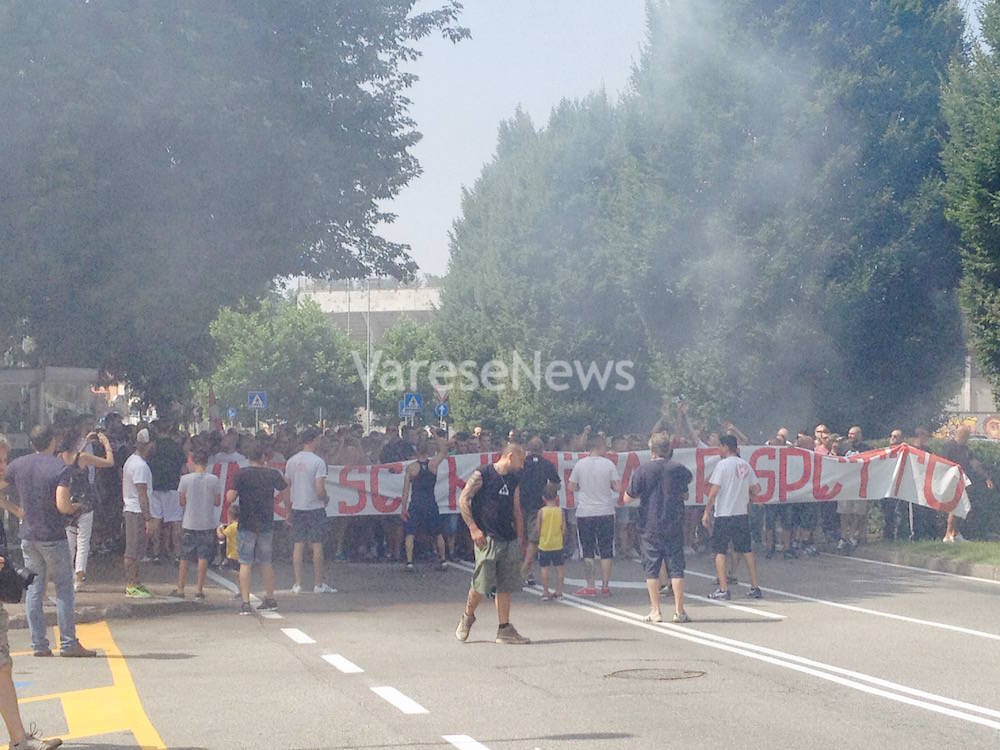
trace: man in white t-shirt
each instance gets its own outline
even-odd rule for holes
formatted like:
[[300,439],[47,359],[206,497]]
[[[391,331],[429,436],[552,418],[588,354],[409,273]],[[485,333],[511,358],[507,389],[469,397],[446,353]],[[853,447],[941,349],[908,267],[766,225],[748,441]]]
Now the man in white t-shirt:
[[593,436],[589,441],[590,454],[577,462],[572,469],[568,482],[569,489],[574,493],[577,525],[586,573],[586,586],[576,591],[576,595],[586,597],[596,597],[594,563],[595,550],[601,558],[602,582],[602,595],[611,596],[609,585],[613,553],[615,511],[620,493],[620,477],[616,465],[603,455],[607,448],[604,436]]
[[153,448],[148,429],[142,429],[137,432],[135,452],[126,460],[122,470],[122,489],[125,535],[124,567],[126,580],[125,596],[129,598],[149,598],[154,595],[139,581],[139,563],[145,552],[147,535],[152,533],[152,517],[149,498],[153,490],[152,475],[149,465],[146,460]]
[[333,593],[337,590],[325,583],[323,546],[327,531],[327,518],[326,507],[329,501],[325,485],[327,474],[327,463],[316,451],[322,433],[317,428],[307,428],[301,436],[303,449],[287,460],[285,468],[285,480],[289,487],[291,506],[291,516],[294,535],[293,564],[295,583],[291,589],[292,593],[302,593],[302,572],[304,547],[308,541],[312,547],[314,571],[314,593]]
[[751,496],[759,494],[761,489],[759,481],[750,464],[739,456],[737,438],[731,435],[722,435],[720,439],[722,458],[715,467],[708,481],[709,493],[702,521],[705,528],[712,531],[712,543],[715,554],[715,563],[719,584],[718,588],[709,596],[713,599],[730,599],[726,569],[727,550],[731,542],[736,552],[744,555],[752,582],[747,597],[758,599],[762,597],[757,576],[754,556],[752,552],[748,510]]

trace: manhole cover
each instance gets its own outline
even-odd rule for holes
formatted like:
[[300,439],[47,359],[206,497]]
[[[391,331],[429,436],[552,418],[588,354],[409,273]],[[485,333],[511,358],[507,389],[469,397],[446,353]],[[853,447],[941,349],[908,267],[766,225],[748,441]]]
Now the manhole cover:
[[643,669],[631,669],[621,670],[610,673],[605,677],[624,679],[653,681],[676,680],[689,679],[704,676],[705,671],[665,668],[647,668]]

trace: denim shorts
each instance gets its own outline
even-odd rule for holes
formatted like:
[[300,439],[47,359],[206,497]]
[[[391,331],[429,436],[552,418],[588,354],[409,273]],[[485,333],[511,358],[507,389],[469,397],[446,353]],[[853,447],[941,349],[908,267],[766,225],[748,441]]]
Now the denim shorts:
[[216,552],[216,530],[197,530],[183,529],[181,544],[181,558],[189,562],[195,562],[201,560],[213,560]]
[[271,564],[273,557],[273,531],[267,531],[257,532],[238,528],[237,534],[238,556],[239,563],[248,565],[261,564]]
[[300,510],[292,509],[293,541],[297,543],[304,543],[321,544],[326,542],[328,517],[325,508],[307,510]]

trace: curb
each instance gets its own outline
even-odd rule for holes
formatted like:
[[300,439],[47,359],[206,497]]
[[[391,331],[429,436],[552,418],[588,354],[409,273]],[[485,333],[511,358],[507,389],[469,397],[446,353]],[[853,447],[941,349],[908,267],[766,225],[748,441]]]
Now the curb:
[[927,570],[996,581],[1000,581],[1000,567],[984,563],[974,563],[931,555],[914,553],[903,550],[879,550],[866,548],[851,555],[851,557],[927,569]]
[[[206,610],[205,604],[193,601],[179,600],[171,600],[159,602],[151,602],[139,605],[123,602],[106,605],[77,607],[75,611],[75,622],[79,624],[90,623],[110,619],[120,619],[156,617],[182,612]],[[27,615],[19,613],[9,615],[8,629],[28,629]],[[57,614],[54,608],[44,611],[46,626],[57,626]]]

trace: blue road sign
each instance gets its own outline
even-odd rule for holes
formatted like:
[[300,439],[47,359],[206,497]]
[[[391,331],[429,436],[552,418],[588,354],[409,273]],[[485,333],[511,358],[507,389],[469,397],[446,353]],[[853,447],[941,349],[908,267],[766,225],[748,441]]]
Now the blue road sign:
[[409,417],[410,413],[406,411],[406,404],[405,400],[401,399],[398,403],[398,415],[401,419]]
[[409,413],[415,414],[422,411],[422,395],[419,393],[412,392],[404,394],[404,400],[403,398],[405,410]]
[[258,391],[248,391],[248,408],[252,410],[267,410],[267,392],[262,390]]
[[435,414],[439,419],[443,419],[448,416],[449,412],[449,407],[446,401],[438,404],[435,408]]
[[238,415],[238,410],[234,407],[229,407],[227,410],[227,416],[230,421],[234,421]]

